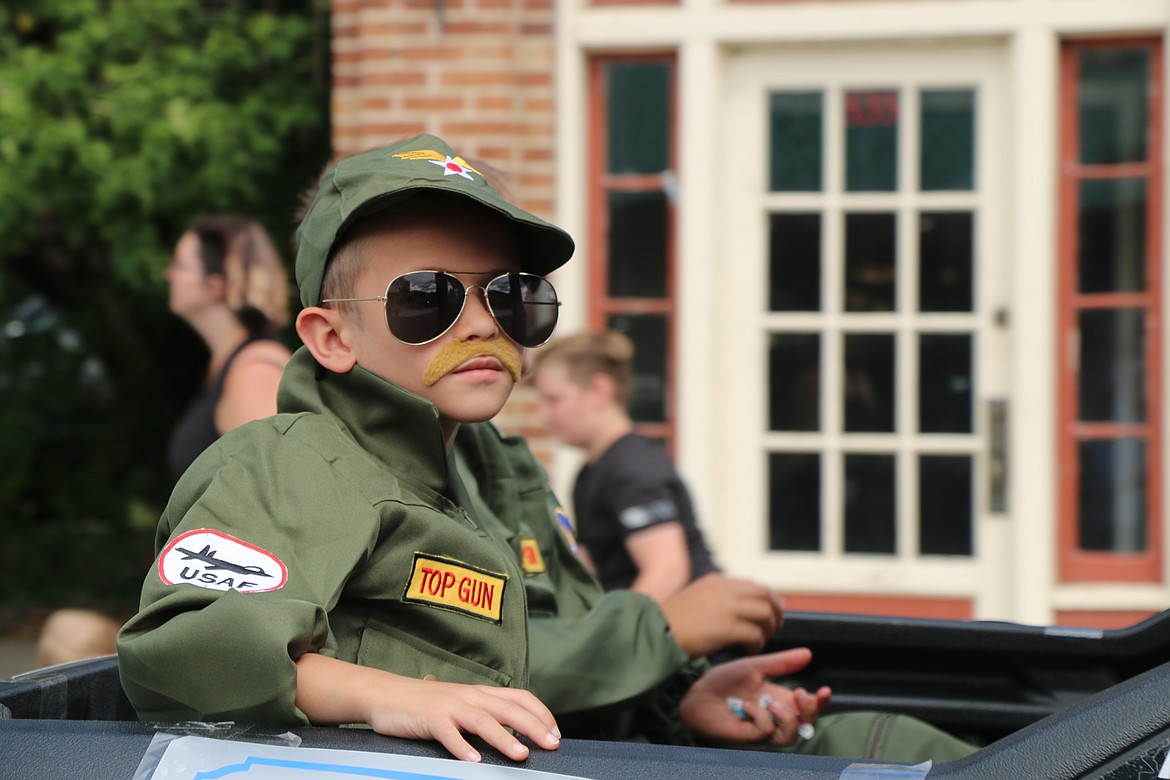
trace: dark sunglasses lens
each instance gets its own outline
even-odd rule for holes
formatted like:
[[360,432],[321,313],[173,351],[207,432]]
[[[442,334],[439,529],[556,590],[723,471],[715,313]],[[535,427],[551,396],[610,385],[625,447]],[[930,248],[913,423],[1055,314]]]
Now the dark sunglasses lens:
[[464,301],[464,288],[457,278],[441,273],[423,271],[405,274],[395,279],[387,289],[386,314],[388,327],[395,337],[407,344],[421,344],[436,338],[449,328],[459,315]]
[[503,331],[514,341],[525,347],[535,347],[544,343],[550,338],[557,323],[559,310],[556,292],[551,283],[542,277],[524,274],[510,274],[493,279],[487,286],[487,299],[493,315]]

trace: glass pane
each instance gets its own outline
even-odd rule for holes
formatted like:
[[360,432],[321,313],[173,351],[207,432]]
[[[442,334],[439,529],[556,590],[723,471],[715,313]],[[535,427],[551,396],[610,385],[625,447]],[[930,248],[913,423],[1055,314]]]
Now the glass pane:
[[660,315],[616,315],[609,318],[609,327],[623,333],[631,339],[635,348],[630,406],[631,415],[636,422],[664,422],[667,418],[667,317]]
[[1144,343],[1145,319],[1143,309],[1103,309],[1099,310],[1084,310],[1079,313],[1080,339],[1080,378],[1079,419],[1083,421],[1110,422],[1143,422],[1146,418]]
[[971,456],[949,456],[921,455],[919,459],[919,552],[924,555],[971,555],[973,550],[972,527],[972,515],[973,511],[972,460]]
[[768,458],[769,482],[769,548],[773,550],[816,551],[821,548],[821,505],[820,490],[821,478],[820,455],[816,453],[769,453]]
[[845,365],[844,412],[845,432],[894,432],[895,343],[893,334],[845,334]]
[[970,191],[974,186],[975,136],[975,94],[973,90],[922,90],[921,95],[920,176],[920,189],[924,191],[950,190],[955,191]]
[[1088,164],[1109,164],[1146,161],[1148,153],[1147,142],[1149,128],[1148,107],[1150,63],[1150,52],[1146,49],[1115,49],[1111,50],[1088,50],[1080,52],[1079,123],[1081,162]]
[[895,215],[891,213],[855,213],[846,215],[845,236],[845,310],[852,312],[881,312],[894,311],[896,307],[896,230]]
[[658,173],[668,169],[670,156],[669,122],[670,83],[672,67],[670,63],[615,63],[607,65],[608,172],[617,174]]
[[845,97],[846,159],[846,190],[851,192],[866,191],[895,191],[897,187],[897,150],[898,96],[896,91],[890,90],[873,91],[857,90],[847,92]]
[[805,214],[770,214],[770,269],[769,308],[773,311],[818,311],[820,307],[821,259],[821,216],[817,213]]
[[845,454],[844,509],[845,513],[844,550],[848,553],[894,553],[896,505],[895,492],[895,460],[893,455]]
[[919,343],[919,428],[922,433],[970,433],[972,429],[972,391],[973,387],[972,338],[970,334],[921,334]]
[[1078,504],[1080,513],[1079,540],[1081,549],[1118,552],[1141,552],[1147,548],[1146,527],[1147,454],[1145,441],[1141,439],[1081,441],[1078,446],[1080,472]]
[[822,93],[818,91],[806,92],[775,92],[770,95],[770,191],[820,191],[822,187],[822,130],[823,120]]
[[1080,291],[1084,293],[1142,291],[1146,288],[1145,264],[1146,244],[1147,184],[1144,179],[1120,179],[1116,180],[1085,180],[1080,183],[1078,266]]
[[820,397],[820,335],[813,333],[783,333],[771,335],[769,354],[769,426],[771,430],[800,431],[815,431],[820,429],[819,401]]
[[609,295],[615,297],[664,297],[666,293],[667,232],[667,198],[662,191],[608,193],[609,222],[608,253]]
[[974,263],[973,240],[973,225],[974,215],[970,212],[923,212],[919,219],[919,309],[923,312],[968,312],[973,310],[974,303],[973,290]]

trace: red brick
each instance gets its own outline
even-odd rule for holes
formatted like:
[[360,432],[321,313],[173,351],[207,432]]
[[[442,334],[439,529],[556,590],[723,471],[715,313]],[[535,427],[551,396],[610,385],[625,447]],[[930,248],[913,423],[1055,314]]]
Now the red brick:
[[362,73],[358,75],[358,84],[362,86],[370,85],[391,86],[401,86],[422,85],[426,83],[426,75],[420,72],[392,72],[388,73]]
[[473,35],[496,34],[507,34],[511,32],[511,25],[506,22],[448,22],[443,28],[445,33],[451,35]]
[[428,97],[408,97],[403,100],[403,107],[408,110],[454,110],[463,108],[465,104],[464,99],[457,97],[426,96]]
[[497,96],[490,96],[486,97],[480,97],[475,100],[475,109],[486,111],[495,110],[510,110],[513,105],[513,100],[511,97]]
[[456,122],[444,123],[443,132],[448,133],[475,137],[486,135],[509,134],[515,132],[515,125],[510,122],[488,122],[482,121]]
[[512,83],[513,79],[512,74],[496,71],[482,71],[478,72],[450,72],[442,74],[440,78],[441,83],[448,86],[475,86],[504,85]]
[[395,123],[361,123],[360,129],[363,136],[376,135],[385,136],[395,139],[420,133],[425,132],[426,128],[425,123],[404,121]]
[[426,33],[430,25],[425,21],[416,21],[372,22],[364,21],[357,25],[360,36],[412,36]]

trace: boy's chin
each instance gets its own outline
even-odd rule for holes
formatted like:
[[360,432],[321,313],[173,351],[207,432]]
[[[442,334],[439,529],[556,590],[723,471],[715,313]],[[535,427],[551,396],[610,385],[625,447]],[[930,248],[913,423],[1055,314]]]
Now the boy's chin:
[[503,394],[497,398],[486,397],[473,402],[465,401],[453,404],[436,404],[441,416],[450,421],[461,423],[472,423],[488,421],[496,417],[503,408],[509,394]]

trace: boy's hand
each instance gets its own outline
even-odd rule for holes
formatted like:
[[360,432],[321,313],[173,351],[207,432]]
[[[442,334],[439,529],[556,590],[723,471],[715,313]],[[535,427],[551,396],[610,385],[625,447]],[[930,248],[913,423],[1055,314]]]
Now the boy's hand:
[[[813,725],[829,703],[831,696],[830,688],[822,687],[814,695],[800,688],[794,690],[768,682],[768,678],[795,673],[806,666],[812,657],[808,649],[800,648],[766,655],[745,658],[715,666],[694,684],[680,703],[680,714],[684,723],[692,733],[709,739],[738,742],[758,742],[769,740],[780,745],[790,745],[796,742],[801,724]],[[728,697],[739,699],[747,719],[742,718],[728,705]]]
[[513,760],[525,760],[530,750],[504,727],[510,728],[527,737],[541,747],[551,750],[559,746],[560,734],[551,712],[529,691],[478,685],[466,685],[399,678],[401,690],[390,699],[374,702],[368,720],[375,731],[391,736],[437,740],[456,758],[478,762],[482,756],[464,739],[463,733],[475,734]]
[[297,660],[297,687],[296,704],[315,725],[367,722],[376,732],[389,736],[438,740],[454,757],[477,762],[482,757],[464,738],[463,733],[475,734],[510,758],[523,761],[528,755],[529,749],[506,729],[510,728],[548,750],[559,747],[560,733],[551,713],[530,691],[414,679],[312,653],[306,653]]
[[713,573],[698,579],[662,603],[661,607],[676,641],[691,658],[707,655],[732,645],[741,645],[750,653],[760,652],[767,640],[782,624],[782,606],[779,597],[765,586],[750,581]]

